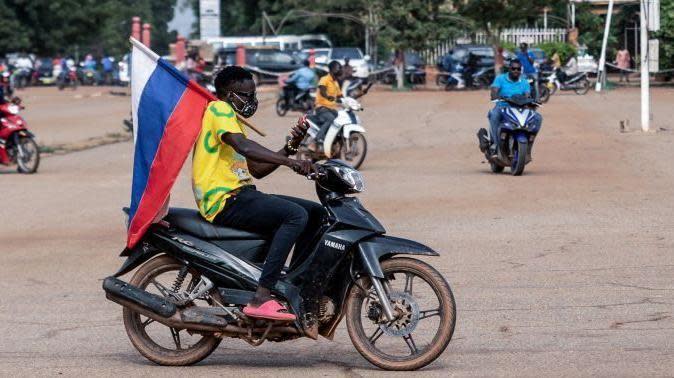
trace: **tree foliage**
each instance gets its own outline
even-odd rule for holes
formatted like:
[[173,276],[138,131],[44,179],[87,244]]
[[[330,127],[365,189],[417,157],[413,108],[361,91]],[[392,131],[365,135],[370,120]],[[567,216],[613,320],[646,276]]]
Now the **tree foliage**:
[[660,69],[669,69],[674,68],[674,0],[661,0],[661,10],[660,8],[661,20],[660,31],[655,35],[660,41],[660,47],[661,49],[659,58],[660,60]]
[[504,29],[533,23],[542,13],[544,8],[556,2],[553,0],[467,0],[459,3],[458,8],[459,14],[473,22],[473,27],[486,33],[492,40],[495,45],[500,43],[500,34]]
[[121,54],[129,50],[128,40],[131,30],[131,17],[140,16],[144,22],[153,24],[152,47],[160,53],[165,53],[168,49],[168,43],[176,37],[167,32],[167,24],[173,16],[174,0],[0,0],[0,29],[2,36],[0,43],[0,54],[23,50],[45,56],[57,54],[96,53]]

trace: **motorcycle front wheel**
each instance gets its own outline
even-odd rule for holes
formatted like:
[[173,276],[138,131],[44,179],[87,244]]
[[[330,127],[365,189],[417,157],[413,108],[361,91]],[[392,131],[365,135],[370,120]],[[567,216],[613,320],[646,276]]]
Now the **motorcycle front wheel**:
[[[337,154],[341,160],[345,161],[354,167],[354,169],[359,169],[365,159],[367,152],[367,142],[364,135],[358,132],[352,132],[348,140],[341,140],[339,148],[339,154]],[[348,145],[346,146],[343,144],[345,141]]]
[[366,360],[383,369],[390,370],[414,370],[424,367],[439,357],[448,345],[454,332],[456,317],[455,301],[449,285],[439,272],[424,262],[410,258],[395,258],[384,261],[381,265],[385,278],[383,284],[396,314],[396,320],[389,322],[382,314],[382,309],[369,277],[361,277],[349,292],[346,304],[346,319],[348,333],[355,348]]
[[286,115],[288,110],[287,106],[286,105],[285,99],[281,98],[279,98],[276,103],[276,111],[277,115],[282,117]]
[[17,172],[31,174],[36,172],[38,168],[40,160],[39,148],[36,142],[31,137],[20,137],[18,141],[19,146],[16,146],[17,150]]
[[[160,365],[175,366],[182,366],[194,364],[209,356],[217,347],[222,340],[212,334],[191,332],[184,329],[172,328],[144,316],[125,307],[123,311],[123,320],[128,337],[135,348],[147,359]],[[189,268],[182,280],[178,280],[179,272],[187,267],[183,263],[167,255],[163,255],[149,261],[136,271],[129,283],[141,289],[163,297],[168,297],[169,291],[180,292],[180,290],[188,290],[199,281],[200,275],[196,270]],[[215,306],[210,300],[197,299],[192,304],[206,307]],[[212,290],[210,296],[223,303],[216,290]]]
[[513,139],[513,148],[511,149],[512,153],[511,174],[514,176],[520,176],[524,172],[524,168],[526,164],[526,158],[528,151],[528,142],[519,142]]
[[582,79],[577,85],[574,89],[575,93],[578,95],[584,95],[588,92],[590,88],[590,84],[589,80],[585,79]]

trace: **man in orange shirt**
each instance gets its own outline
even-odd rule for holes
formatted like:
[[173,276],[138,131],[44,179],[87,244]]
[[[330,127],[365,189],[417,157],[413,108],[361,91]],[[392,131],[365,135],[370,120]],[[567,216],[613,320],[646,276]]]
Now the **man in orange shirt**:
[[317,145],[321,147],[326,134],[332,123],[337,116],[338,105],[341,101],[342,93],[340,88],[339,81],[342,71],[342,66],[338,61],[333,61],[328,64],[329,73],[321,78],[318,83],[318,92],[316,96],[316,108],[315,112],[317,117],[322,121],[321,126],[316,138]]

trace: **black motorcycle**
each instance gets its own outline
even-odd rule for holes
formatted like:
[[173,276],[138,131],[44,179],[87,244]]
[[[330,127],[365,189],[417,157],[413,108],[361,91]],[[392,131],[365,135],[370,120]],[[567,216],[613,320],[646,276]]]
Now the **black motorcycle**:
[[[196,210],[173,208],[161,224],[154,224],[135,248],[122,253],[127,259],[117,273],[105,279],[103,285],[107,298],[123,306],[123,321],[131,342],[143,356],[161,365],[190,365],[207,357],[225,337],[239,338],[257,347],[266,340],[281,342],[303,337],[317,338],[317,333],[332,341],[339,322],[345,317],[348,333],[355,347],[364,358],[380,368],[392,370],[414,370],[431,363],[444,351],[451,339],[455,325],[455,302],[449,285],[439,272],[425,262],[401,255],[439,256],[437,252],[417,242],[385,235],[385,229],[361,204],[358,199],[346,195],[363,191],[364,183],[360,173],[339,160],[331,160],[319,166],[319,173],[309,177],[315,181],[317,194],[325,209],[325,221],[312,244],[312,251],[307,259],[291,271],[286,271],[272,292],[299,320],[284,323],[247,317],[242,310],[254,295],[269,242],[261,235],[214,225],[202,219]],[[140,266],[128,283],[116,278]]]
[[[304,113],[312,111],[314,107],[316,88],[310,88],[305,90],[301,90],[293,86],[291,87],[286,85],[282,89],[276,104],[276,114],[283,117],[289,111],[298,111]],[[288,90],[291,93],[287,93]]]

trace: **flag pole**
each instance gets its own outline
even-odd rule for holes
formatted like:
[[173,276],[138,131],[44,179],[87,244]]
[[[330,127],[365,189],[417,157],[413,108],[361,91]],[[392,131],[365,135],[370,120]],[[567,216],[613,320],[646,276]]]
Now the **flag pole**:
[[[146,54],[150,56],[155,60],[159,60],[160,56],[153,51],[148,47],[141,42],[134,38],[130,36],[129,40],[134,46],[141,50]],[[266,138],[266,133],[261,130],[254,125],[250,122],[238,114],[236,114],[238,120],[242,123],[261,136]],[[217,100],[217,98],[204,88],[197,84],[202,93],[207,96],[214,100]]]
[[245,125],[254,131],[258,134],[263,137],[266,137],[266,133],[262,131],[255,126],[247,120],[238,114],[236,114],[238,120]]

